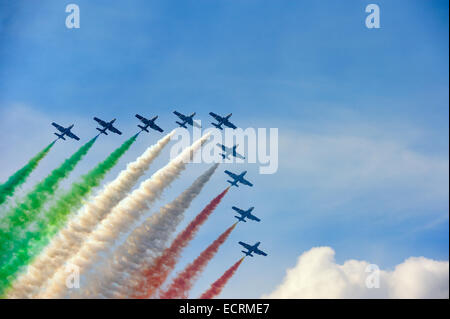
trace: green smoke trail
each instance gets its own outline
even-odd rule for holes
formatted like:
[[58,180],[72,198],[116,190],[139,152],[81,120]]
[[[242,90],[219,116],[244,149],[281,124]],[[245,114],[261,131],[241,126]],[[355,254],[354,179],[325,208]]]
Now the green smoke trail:
[[16,189],[25,182],[28,177],[31,173],[37,166],[42,159],[46,156],[56,141],[54,141],[51,143],[30,160],[27,164],[12,175],[8,179],[4,184],[0,184],[0,205],[4,203],[8,197],[13,196]]
[[12,249],[14,240],[22,230],[28,226],[35,218],[48,199],[54,194],[58,187],[60,182],[70,173],[86,154],[93,145],[97,137],[95,137],[85,144],[76,152],[72,156],[65,160],[61,166],[52,171],[45,179],[35,186],[33,190],[29,192],[18,206],[12,208],[0,222],[0,260],[6,252]]
[[75,183],[71,186],[71,189],[52,206],[46,214],[46,221],[40,226],[49,229],[50,233],[54,233],[65,223],[69,213],[74,211],[81,207],[83,200],[89,195],[93,188],[98,186],[106,174],[108,172],[115,166],[121,157],[130,147],[135,141],[138,135],[136,134],[125,142],[108,156],[104,161],[100,163],[93,169],[81,178],[81,182]]
[[16,243],[14,251],[7,262],[0,267],[0,294],[9,287],[18,271],[27,264],[46,246],[53,235],[65,224],[70,213],[75,211],[81,207],[84,199],[90,194],[93,188],[97,187],[105,176],[117,163],[120,158],[130,147],[135,141],[138,135],[136,134],[125,142],[108,156],[106,159],[86,174],[82,176],[80,181],[72,184],[70,190],[58,199],[45,213],[43,218],[37,221],[36,229],[25,234],[25,238],[20,239],[20,243]]

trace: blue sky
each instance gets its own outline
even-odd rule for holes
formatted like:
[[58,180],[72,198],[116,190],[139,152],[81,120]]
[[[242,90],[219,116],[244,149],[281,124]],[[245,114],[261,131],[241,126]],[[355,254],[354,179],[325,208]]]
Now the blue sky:
[[[261,224],[240,224],[194,288],[193,298],[239,257],[238,240],[261,241],[271,256],[246,261],[223,293],[222,297],[257,297],[272,290],[283,278],[286,268],[293,266],[299,254],[312,247],[325,245],[335,248],[337,261],[364,259],[389,269],[412,255],[448,261],[448,155],[449,149],[448,66],[448,1],[377,1],[381,10],[381,29],[365,28],[365,7],[371,1],[130,1],[118,3],[77,0],[81,13],[81,29],[65,29],[65,1],[0,1],[0,129],[2,154],[0,176],[3,180],[51,139],[52,129],[48,124],[55,119],[64,124],[76,123],[75,130],[85,140],[94,134],[93,115],[108,119],[116,117],[123,132],[134,132],[135,112],[148,116],[159,114],[162,128],[174,127],[173,109],[188,113],[195,111],[205,123],[208,112],[233,113],[233,120],[241,127],[278,127],[280,136],[280,169],[275,175],[258,175],[255,165],[243,165],[255,181],[255,188],[233,190],[185,253],[181,266],[190,260],[232,222],[230,206],[256,207],[255,213],[263,219]],[[90,168],[125,137],[109,136],[102,140],[74,173],[71,179]],[[75,142],[68,142],[52,151],[29,181],[29,187],[78,146]],[[219,171],[211,182],[211,187],[197,199],[187,216],[186,221],[224,186],[224,178]],[[108,180],[158,138],[155,133],[138,141],[109,176]],[[167,193],[166,200],[177,195],[202,168],[193,166]],[[37,132],[31,137],[24,127],[28,125]]]

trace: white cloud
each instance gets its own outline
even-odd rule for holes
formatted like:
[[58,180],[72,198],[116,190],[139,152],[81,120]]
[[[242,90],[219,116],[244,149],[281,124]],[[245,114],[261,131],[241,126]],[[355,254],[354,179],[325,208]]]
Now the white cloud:
[[262,297],[267,298],[449,298],[449,261],[437,261],[421,257],[411,257],[395,267],[393,271],[379,270],[379,288],[367,288],[366,283],[368,276],[373,276],[375,272],[365,272],[370,263],[365,261],[351,260],[346,261],[341,265],[336,263],[334,259],[335,251],[329,247],[315,247],[299,256],[296,267],[288,269],[282,284],[269,294]]

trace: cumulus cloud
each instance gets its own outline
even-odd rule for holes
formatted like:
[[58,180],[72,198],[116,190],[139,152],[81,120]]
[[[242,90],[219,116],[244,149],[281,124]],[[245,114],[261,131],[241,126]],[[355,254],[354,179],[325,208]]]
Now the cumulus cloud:
[[378,269],[366,261],[352,260],[346,261],[342,264],[337,264],[334,259],[335,253],[331,247],[317,247],[305,252],[298,258],[296,266],[288,270],[282,283],[271,293],[262,298],[449,298],[449,261],[437,261],[421,257],[411,257],[395,267],[392,271]]

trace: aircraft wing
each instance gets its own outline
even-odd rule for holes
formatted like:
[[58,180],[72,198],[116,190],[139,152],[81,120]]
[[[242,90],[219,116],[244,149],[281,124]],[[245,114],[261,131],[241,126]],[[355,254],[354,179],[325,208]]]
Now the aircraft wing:
[[54,122],[50,123],[57,129],[61,132],[62,132],[66,129],[65,128],[59,125]]
[[243,214],[243,210],[240,209],[234,206],[231,208],[236,211],[238,213],[242,215]]
[[176,111],[172,112],[182,120],[184,121],[186,120],[186,116]]
[[107,123],[104,121],[96,117],[94,117],[94,120],[98,122],[100,125],[104,127],[107,126]]
[[142,122],[147,125],[148,124],[148,120],[144,117],[138,114],[136,114],[135,117],[137,118]]
[[222,117],[212,112],[208,113],[218,121],[220,122],[224,119]]
[[250,213],[247,215],[247,218],[255,221],[260,222],[260,219],[259,218],[255,216]]
[[73,139],[78,140],[80,140],[80,138],[73,133],[69,131],[69,132],[66,133],[66,135]]
[[237,128],[234,124],[227,120],[227,121],[223,123],[224,125],[230,128],[235,129]]
[[251,183],[243,177],[238,181],[245,185],[247,185],[251,187],[254,185]]
[[162,130],[158,125],[154,124],[152,124],[151,127],[156,130],[160,132],[163,132],[163,128]]
[[118,130],[118,129],[111,125],[112,126],[108,129],[111,131],[120,135],[122,134],[122,132]]
[[222,149],[224,151],[226,151],[226,146],[222,144],[218,143],[216,145]]
[[242,155],[236,152],[235,152],[234,156],[237,158],[244,159],[246,158]]
[[257,247],[256,249],[255,247],[254,252],[256,254],[264,256],[267,256],[267,254],[261,250],[260,251]]
[[252,246],[243,242],[239,241],[238,243],[244,247],[245,248],[249,250],[253,249],[252,248]]
[[237,179],[238,177],[239,176],[227,170],[224,171],[224,172],[234,179]]

